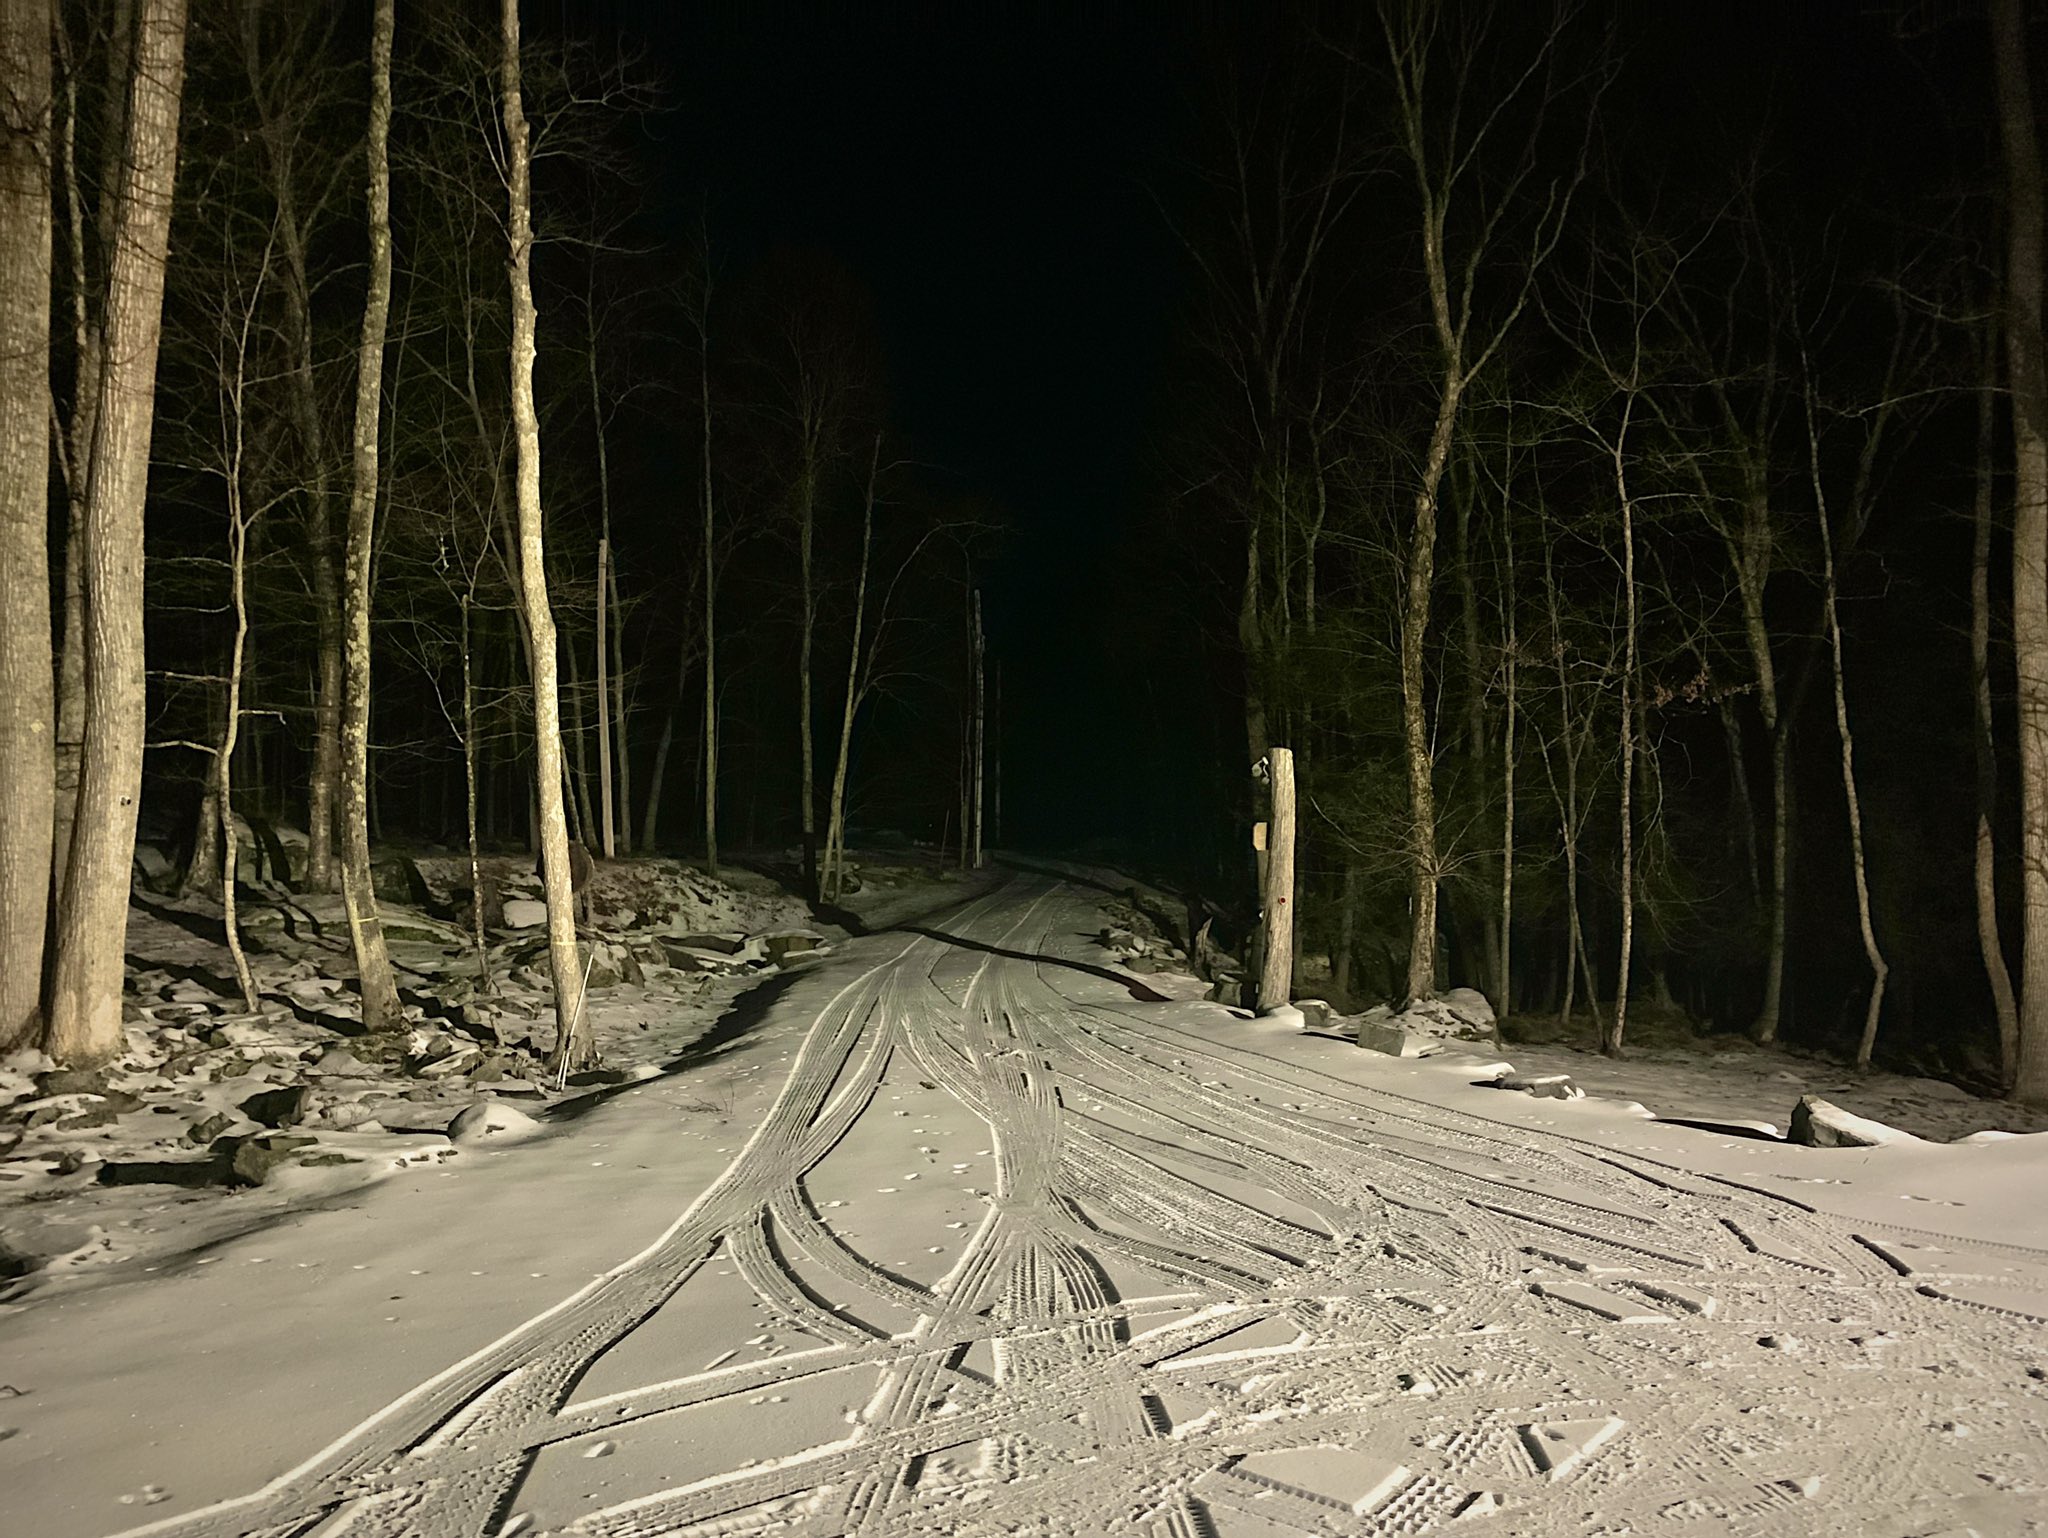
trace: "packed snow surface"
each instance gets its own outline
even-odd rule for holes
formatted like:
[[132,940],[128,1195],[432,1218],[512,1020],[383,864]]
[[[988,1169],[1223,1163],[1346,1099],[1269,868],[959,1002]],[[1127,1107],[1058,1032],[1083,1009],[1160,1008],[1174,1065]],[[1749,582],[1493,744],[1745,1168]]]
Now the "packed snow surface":
[[63,1538],[142,1532],[185,1535],[788,1534],[1721,1534],[2020,1534],[2048,1524],[2048,1144],[2040,1137],[1823,1149],[1658,1120],[1623,1100],[1513,1092],[1556,1075],[1461,1043],[1410,1058],[1363,1050],[1318,1011],[1265,1020],[1201,999],[1183,974],[1106,958],[1094,888],[1037,874],[838,946],[756,993],[756,1017],[713,1055],[553,1107],[519,1143],[489,1134],[200,1250],[26,1291],[0,1324],[0,1531]]

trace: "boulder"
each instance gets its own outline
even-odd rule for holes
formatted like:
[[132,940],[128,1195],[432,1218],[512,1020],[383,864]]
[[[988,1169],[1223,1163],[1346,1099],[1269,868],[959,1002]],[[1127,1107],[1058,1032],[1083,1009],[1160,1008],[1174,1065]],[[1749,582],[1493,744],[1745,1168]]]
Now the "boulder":
[[1803,1096],[1793,1108],[1788,1141],[1800,1145],[1825,1148],[1868,1147],[1918,1143],[1924,1141],[1902,1130],[1846,1111],[1830,1102],[1815,1096]]
[[308,1090],[306,1085],[298,1084],[260,1092],[240,1101],[240,1110],[253,1121],[268,1127],[282,1129],[291,1127],[305,1118]]
[[1291,1031],[1304,1031],[1308,1029],[1308,1017],[1291,1004],[1273,1004],[1259,1011],[1259,1018],[1270,1025],[1282,1026]]

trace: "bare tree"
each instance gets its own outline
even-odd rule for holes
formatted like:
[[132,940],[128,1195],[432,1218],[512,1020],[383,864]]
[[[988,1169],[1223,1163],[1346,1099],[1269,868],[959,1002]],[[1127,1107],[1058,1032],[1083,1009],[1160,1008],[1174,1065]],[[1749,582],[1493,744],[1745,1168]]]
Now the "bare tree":
[[0,797],[0,1053],[38,1036],[55,807],[54,695],[49,585],[48,504],[52,258],[53,81],[51,0],[9,0],[0,6],[0,785],[7,787]]
[[[1502,46],[1490,33],[1506,24],[1498,10],[1455,20],[1426,0],[1383,0],[1378,15],[1391,72],[1398,133],[1418,194],[1420,246],[1438,365],[1434,418],[1418,473],[1404,560],[1400,637],[1402,723],[1410,815],[1411,937],[1405,989],[1409,1001],[1431,997],[1435,985],[1438,887],[1441,875],[1426,664],[1434,579],[1439,495],[1467,393],[1494,359],[1528,303],[1539,272],[1555,247],[1586,160],[1582,146],[1574,166],[1538,190],[1545,123],[1568,86],[1561,76],[1565,34],[1577,7],[1561,4],[1484,108],[1466,117],[1467,94],[1480,92],[1483,62]],[[1525,232],[1506,303],[1487,306],[1479,283],[1482,272],[1517,226]],[[1481,168],[1519,138],[1492,185]]]
[[379,484],[380,425],[386,340],[392,284],[389,141],[391,114],[391,65],[395,24],[395,0],[377,0],[373,19],[368,143],[369,275],[358,353],[352,457],[352,486],[346,532],[343,581],[344,682],[341,739],[342,888],[360,983],[363,1026],[374,1034],[395,1031],[403,1024],[402,1007],[378,912],[371,863],[369,819],[369,744],[371,693],[371,575]]
[[[297,445],[306,534],[301,558],[309,574],[316,628],[314,746],[307,789],[307,890],[332,893],[337,883],[334,837],[341,771],[342,663],[342,601],[333,527],[332,461],[316,380],[312,245],[342,160],[325,173],[314,163],[322,148],[311,136],[311,122],[322,101],[325,51],[334,16],[250,2],[239,7],[240,46],[275,211],[280,270],[276,280],[285,311],[284,364],[289,419]],[[283,22],[283,35],[273,46],[264,23],[273,17]],[[310,206],[302,206],[301,185],[312,178],[315,190]]]
[[511,392],[516,435],[518,524],[524,619],[530,643],[543,876],[547,902],[550,958],[558,1030],[553,1063],[560,1074],[582,1066],[596,1056],[582,1026],[583,980],[563,792],[556,630],[547,585],[540,474],[540,430],[532,384],[538,322],[530,280],[533,248],[529,135],[521,88],[518,0],[502,0],[502,108],[506,143],[512,309]]

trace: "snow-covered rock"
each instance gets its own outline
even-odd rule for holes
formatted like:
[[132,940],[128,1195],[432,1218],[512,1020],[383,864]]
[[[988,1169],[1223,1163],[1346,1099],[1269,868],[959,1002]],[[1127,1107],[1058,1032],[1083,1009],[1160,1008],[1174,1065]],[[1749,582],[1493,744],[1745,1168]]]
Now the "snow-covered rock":
[[507,929],[520,929],[538,927],[546,924],[547,908],[544,901],[525,898],[508,898],[503,905],[503,923]]
[[539,1123],[523,1112],[494,1098],[486,1098],[464,1109],[455,1116],[448,1129],[449,1139],[459,1146],[486,1142],[509,1143],[529,1138],[542,1130]]
[[1819,1097],[1803,1096],[1793,1110],[1789,1138],[1790,1142],[1815,1147],[1868,1147],[1917,1144],[1924,1141],[1902,1130],[1847,1111]]

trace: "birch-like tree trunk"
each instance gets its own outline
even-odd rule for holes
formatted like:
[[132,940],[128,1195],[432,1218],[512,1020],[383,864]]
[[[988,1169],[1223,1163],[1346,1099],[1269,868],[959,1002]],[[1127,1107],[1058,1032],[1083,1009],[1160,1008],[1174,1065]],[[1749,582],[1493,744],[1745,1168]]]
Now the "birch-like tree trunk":
[[1811,384],[1806,395],[1806,422],[1810,464],[1823,560],[1823,616],[1829,642],[1835,712],[1850,836],[1853,877],[1861,939],[1872,971],[1873,982],[1855,1060],[1858,1069],[1870,1066],[1889,969],[1874,932],[1862,815],[1854,767],[1854,746],[1846,699],[1841,628],[1839,623],[1838,586],[1831,521],[1821,473]]
[[575,905],[563,792],[557,637],[547,586],[540,478],[540,431],[532,385],[538,325],[531,284],[532,237],[529,132],[522,101],[518,0],[502,0],[502,113],[506,140],[512,311],[511,389],[517,458],[517,508],[523,609],[532,668],[540,837],[557,1026],[554,1068],[563,1075],[595,1059],[583,1023],[583,971],[575,924]]
[[53,245],[53,109],[52,0],[0,0],[0,196],[0,786],[0,962],[0,1054],[38,1039],[41,1028],[40,992],[47,934],[55,802],[55,710],[49,576],[50,349]]
[[391,67],[395,21],[394,0],[377,0],[373,16],[368,137],[369,274],[358,352],[352,447],[352,482],[345,540],[343,580],[343,687],[341,725],[342,888],[359,980],[363,1026],[372,1033],[393,1033],[403,1026],[402,1007],[378,912],[371,867],[369,777],[369,738],[371,718],[371,589],[378,494],[383,367],[392,285],[389,142],[391,115]]
[[2048,357],[2044,357],[2044,185],[2027,50],[2028,7],[2020,0],[1991,0],[1990,13],[1996,89],[2006,174],[2006,363],[2014,442],[2013,626],[2017,687],[2023,933],[2018,1043],[2010,1093],[2020,1100],[2048,1104]]
[[700,397],[702,440],[702,477],[701,492],[702,526],[704,686],[703,701],[703,806],[706,873],[715,879],[718,874],[718,808],[719,732],[716,653],[716,590],[712,412],[709,371],[709,313],[711,282],[707,241],[704,301],[700,333]]
[[830,799],[822,889],[826,900],[835,902],[843,895],[845,878],[845,807],[852,732],[862,693],[862,658],[872,544],[873,520],[880,440],[876,438],[864,499],[861,547],[846,685]]
[[84,659],[88,687],[77,813],[45,1007],[47,1051],[60,1061],[79,1065],[106,1060],[122,1051],[121,994],[130,876],[141,780],[146,704],[143,616],[143,528],[183,82],[187,14],[184,0],[141,0],[124,161],[118,191],[120,231],[108,279],[86,511]]
[[1610,1057],[1622,1054],[1627,1021],[1636,901],[1634,860],[1633,791],[1637,746],[1635,738],[1638,655],[1638,607],[1634,503],[1627,480],[1625,454],[1632,399],[1624,408],[1624,418],[1612,449],[1615,480],[1622,518],[1624,597],[1624,659],[1621,679],[1619,793],[1620,934],[1613,1020],[1603,1032],[1602,1052]]

